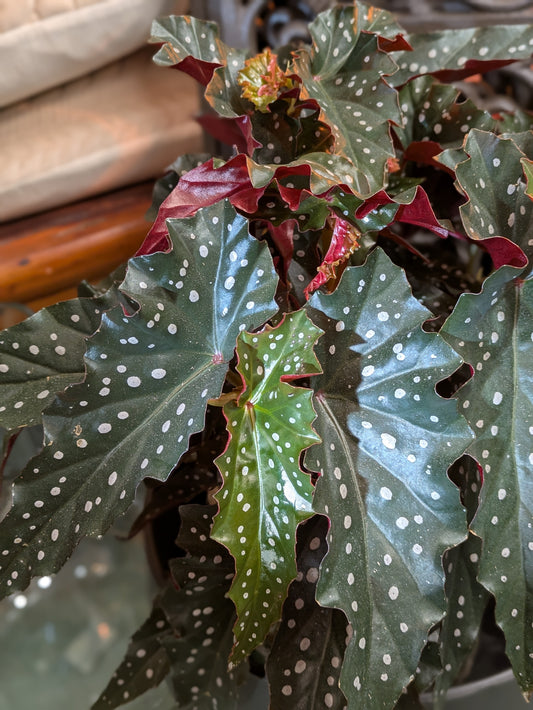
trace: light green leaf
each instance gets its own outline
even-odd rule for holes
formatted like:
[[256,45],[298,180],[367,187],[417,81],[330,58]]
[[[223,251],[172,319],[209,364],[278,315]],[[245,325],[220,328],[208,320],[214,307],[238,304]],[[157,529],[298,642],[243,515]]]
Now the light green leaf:
[[526,193],[532,200],[533,198],[533,161],[526,158],[521,158],[521,162],[526,180],[527,184]]
[[236,575],[229,595],[236,605],[238,618],[234,631],[236,639],[232,660],[235,664],[243,660],[264,638],[273,623],[278,621],[289,584],[296,574],[294,545],[297,524],[312,514],[311,503],[312,487],[308,475],[300,470],[299,460],[302,451],[317,442],[318,438],[311,425],[316,416],[311,402],[312,390],[294,387],[286,381],[313,375],[321,370],[312,348],[321,333],[301,310],[285,316],[279,326],[255,334],[241,333],[237,344],[238,370],[243,380],[243,391],[237,402],[231,402],[224,407],[230,439],[227,449],[216,461],[224,480],[224,486],[216,496],[221,506],[213,527],[213,538],[226,545],[236,560]]
[[1,527],[5,548],[0,561],[2,593],[24,588],[32,575],[55,573],[83,535],[100,535],[129,505],[138,484],[146,475],[163,481],[187,449],[190,434],[202,430],[208,399],[219,396],[240,330],[259,327],[278,310],[273,298],[278,281],[267,246],[248,235],[247,222],[226,200],[199,211],[193,218],[167,222],[173,250],[132,259],[122,289],[139,302],[139,310],[128,318],[119,307],[106,314],[86,353],[86,381],[71,388],[51,405],[44,416],[44,451],[31,461],[15,485],[14,506]]
[[440,620],[445,609],[441,557],[445,549],[466,537],[466,525],[457,490],[446,476],[447,469],[469,443],[471,435],[454,402],[437,396],[434,385],[461,365],[461,360],[436,333],[425,333],[420,327],[430,313],[413,298],[404,274],[380,249],[375,249],[363,266],[347,268],[336,291],[330,295],[315,294],[310,302],[312,320],[327,332],[320,341],[318,355],[325,373],[313,381],[318,418],[315,426],[324,443],[309,450],[305,465],[320,472],[313,508],[330,517],[329,551],[322,564],[317,596],[319,604],[343,609],[355,632],[347,651],[340,682],[350,708],[373,710],[391,708],[414,675],[429,629]]
[[531,661],[533,649],[533,489],[531,473],[533,461],[533,280],[521,281],[518,270],[504,266],[487,279],[480,294],[465,294],[460,297],[455,309],[443,327],[442,334],[473,368],[474,377],[457,392],[462,409],[476,435],[468,451],[483,466],[484,476],[478,511],[472,522],[472,530],[482,541],[479,581],[496,597],[496,619],[506,636],[506,651],[512,663],[515,674],[524,692],[529,694],[533,689],[533,667]]

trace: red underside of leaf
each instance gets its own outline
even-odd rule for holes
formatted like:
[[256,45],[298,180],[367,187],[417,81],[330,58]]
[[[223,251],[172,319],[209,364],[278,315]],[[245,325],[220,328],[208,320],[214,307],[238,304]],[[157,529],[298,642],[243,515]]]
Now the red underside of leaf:
[[306,297],[309,298],[310,294],[315,291],[329,280],[335,278],[339,278],[343,270],[343,266],[350,255],[358,247],[357,236],[354,227],[344,220],[340,218],[336,218],[334,228],[330,245],[322,263],[318,268],[317,274],[304,290]]
[[172,67],[181,71],[189,75],[199,82],[201,85],[205,86],[209,83],[216,68],[217,68],[223,65],[219,63],[211,63],[189,56],[182,61]]
[[504,237],[492,237],[481,240],[468,239],[473,243],[480,245],[486,250],[492,259],[494,268],[497,269],[505,265],[513,266],[522,268],[527,265],[528,261],[527,257],[519,246],[510,240]]
[[450,83],[454,81],[461,80],[476,74],[483,74],[493,70],[501,68],[517,61],[513,59],[501,60],[496,59],[487,61],[475,60],[469,59],[460,69],[445,69],[433,72],[430,74],[443,83]]
[[455,178],[454,172],[446,166],[434,160],[435,156],[443,151],[442,145],[435,141],[413,141],[406,149],[404,155],[405,160],[431,166],[439,170],[443,170]]
[[296,210],[303,199],[311,194],[309,191],[299,188],[291,188],[284,185],[280,182],[286,177],[297,176],[308,176],[312,173],[309,165],[297,165],[293,167],[287,167],[283,166],[277,169],[275,175],[278,182],[279,193],[281,197],[287,204],[291,210]]
[[251,156],[255,148],[259,147],[261,144],[253,138],[251,131],[251,124],[249,116],[241,116],[233,118],[224,117],[213,114],[204,114],[196,119],[203,129],[210,135],[217,140],[227,145],[236,147],[239,153],[244,153]]
[[[437,219],[432,208],[427,193],[419,185],[416,190],[414,199],[408,204],[400,204],[394,220],[396,222],[402,222],[422,227],[431,231],[443,238],[448,236],[452,233],[442,226]],[[364,203],[356,212],[356,216],[359,220],[363,218],[372,211],[384,205],[396,202],[383,189]]]
[[288,267],[289,267],[293,252],[293,238],[294,232],[298,225],[297,220],[293,219],[289,219],[277,226],[268,221],[265,223],[276,247],[276,251],[279,255],[282,261],[282,265],[279,265],[277,271],[286,279]]
[[412,47],[402,34],[398,34],[393,38],[386,38],[382,36],[378,36],[378,47],[381,51],[385,52],[402,51],[410,51],[413,49]]
[[234,207],[251,214],[258,209],[258,202],[266,188],[253,188],[248,171],[245,155],[239,154],[219,168],[214,168],[212,159],[186,173],[180,180],[176,187],[163,202],[159,210],[158,215],[147,236],[136,255],[144,255],[167,250],[168,245],[166,220],[170,218],[182,218],[191,216],[199,209],[213,204],[228,197]]

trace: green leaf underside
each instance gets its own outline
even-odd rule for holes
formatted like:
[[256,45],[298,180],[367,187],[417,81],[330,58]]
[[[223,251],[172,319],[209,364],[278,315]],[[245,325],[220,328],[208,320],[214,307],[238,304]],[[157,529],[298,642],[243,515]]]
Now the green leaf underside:
[[429,628],[439,620],[445,610],[441,556],[446,548],[466,537],[466,526],[456,490],[446,476],[447,468],[463,451],[472,437],[454,402],[442,399],[433,390],[437,382],[460,366],[461,360],[436,333],[425,333],[420,327],[430,313],[413,298],[402,270],[392,264],[379,248],[372,252],[364,266],[347,268],[336,291],[330,296],[315,294],[310,301],[312,319],[326,331],[317,348],[325,374],[313,381],[318,418],[315,426],[324,443],[309,450],[305,465],[323,473],[317,484],[314,509],[330,517],[329,551],[322,564],[317,598],[320,604],[343,609],[355,632],[347,650],[340,683],[351,708],[390,708],[412,678]]
[[330,126],[336,141],[333,152],[345,161],[336,180],[346,184],[357,194],[367,196],[376,192],[383,187],[387,159],[394,155],[389,128],[389,121],[401,121],[396,92],[382,80],[382,76],[392,73],[396,67],[388,55],[377,50],[378,40],[376,35],[362,32],[356,20],[357,12],[353,7],[338,7],[319,16],[309,27],[314,43],[312,49],[301,50],[295,61],[295,67],[308,94],[319,103],[322,111],[321,119]]
[[188,446],[189,435],[202,429],[208,398],[219,396],[239,331],[260,326],[278,310],[273,298],[277,281],[268,248],[247,234],[247,221],[238,215],[227,201],[199,211],[195,217],[168,223],[173,251],[132,259],[122,289],[140,303],[138,313],[127,318],[119,307],[104,316],[100,329],[91,340],[86,355],[86,381],[69,389],[49,407],[43,419],[45,428],[45,447],[41,454],[31,461],[15,485],[15,506],[4,522],[5,549],[0,554],[1,586],[4,594],[25,587],[31,576],[56,572],[83,535],[99,535],[128,507],[137,485],[147,475],[164,481]]
[[324,516],[315,516],[298,527],[297,560],[298,578],[290,584],[288,596],[283,607],[283,616],[267,661],[267,674],[271,688],[271,706],[279,710],[322,710],[326,708],[341,710],[345,707],[346,700],[339,686],[339,678],[348,634],[352,631],[347,627],[346,617],[340,610],[319,606],[314,598],[320,563],[327,549],[326,538],[328,523]]
[[160,604],[174,632],[173,637],[167,636],[162,641],[170,661],[174,695],[180,708],[195,708],[235,710],[237,701],[237,688],[235,676],[228,668],[228,659],[233,643],[232,629],[235,619],[235,611],[232,601],[225,595],[234,573],[234,563],[227,550],[209,537],[215,506],[187,505],[180,508],[181,526],[177,544],[188,552],[187,557],[172,560],[170,564],[172,575],[178,587],[170,585],[160,598]]
[[489,27],[442,30],[425,33],[415,33],[406,37],[413,47],[413,51],[399,53],[393,55],[399,65],[399,71],[390,79],[394,86],[400,86],[410,79],[413,75],[430,73],[445,70],[457,70],[462,68],[468,60],[482,61],[511,59],[517,60],[529,57],[533,50],[533,28],[529,25],[494,25]]
[[[0,333],[0,425],[9,429],[35,424],[40,421],[43,409],[54,399],[56,392],[60,392],[68,386],[83,380],[85,370],[83,358],[86,346],[86,338],[95,332],[100,324],[103,312],[119,303],[119,293],[113,287],[105,296],[93,299],[87,298],[74,299],[45,308],[19,324]],[[47,342],[43,345],[43,332],[47,337]]]
[[162,645],[162,638],[166,636],[172,636],[172,630],[164,614],[158,607],[154,607],[151,615],[138,631],[133,636],[129,645],[124,659],[100,697],[91,708],[91,710],[107,710],[118,707],[132,700],[160,683],[169,672],[169,661],[165,650]]
[[457,182],[468,200],[460,209],[462,219],[467,235],[475,239],[481,239],[497,236],[505,237],[518,244],[530,260],[533,255],[533,204],[526,192],[526,185],[521,161],[525,156],[511,137],[499,137],[491,133],[474,129],[467,136],[462,153],[464,157],[455,166]]
[[296,574],[294,543],[297,524],[312,514],[311,504],[312,488],[309,477],[299,469],[301,451],[319,441],[311,425],[316,416],[311,402],[312,390],[294,387],[283,380],[305,377],[321,371],[312,348],[322,332],[308,320],[304,310],[286,315],[280,325],[255,334],[241,333],[237,344],[238,366],[244,389],[237,402],[231,402],[224,407],[230,438],[227,449],[216,461],[224,480],[224,486],[216,496],[221,506],[213,527],[213,537],[228,548],[236,560],[236,575],[229,595],[236,605],[238,618],[234,631],[236,640],[231,662],[238,664],[263,640],[271,625],[279,620],[289,584]]
[[461,296],[453,313],[444,325],[442,334],[474,369],[474,378],[459,390],[458,397],[462,410],[477,436],[468,451],[483,466],[484,478],[478,511],[472,523],[473,532],[483,540],[479,580],[496,597],[496,619],[507,639],[506,651],[512,663],[515,674],[524,692],[533,691],[533,671],[531,661],[533,649],[533,490],[531,476],[533,453],[533,280],[524,282],[517,278],[517,270],[505,266],[487,279],[481,294]]

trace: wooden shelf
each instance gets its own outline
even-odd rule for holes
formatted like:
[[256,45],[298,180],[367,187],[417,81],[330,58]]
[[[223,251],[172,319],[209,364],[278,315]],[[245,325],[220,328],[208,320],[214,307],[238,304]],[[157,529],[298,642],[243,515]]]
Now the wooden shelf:
[[[44,213],[0,225],[0,303],[22,303],[35,310],[51,303],[75,296],[77,284],[84,279],[98,281],[135,253],[151,226],[144,215],[150,206],[153,182],[150,181]],[[0,327],[6,326],[0,320]],[[21,311],[20,320],[25,316]]]

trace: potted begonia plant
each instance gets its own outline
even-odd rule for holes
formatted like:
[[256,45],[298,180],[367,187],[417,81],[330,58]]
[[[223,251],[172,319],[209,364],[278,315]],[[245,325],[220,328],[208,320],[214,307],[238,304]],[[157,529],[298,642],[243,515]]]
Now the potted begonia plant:
[[188,72],[203,85],[210,112],[201,120],[208,131],[231,147],[229,157],[183,156],[156,190],[158,211],[147,238],[124,272],[98,287],[83,286],[83,297],[49,307],[0,334],[0,423],[14,438],[22,428],[43,423],[43,447],[14,481],[13,506],[0,526],[0,586],[4,596],[25,588],[33,576],[57,573],[83,535],[100,536],[126,511],[142,481],[150,493],[132,533],[150,524],[152,540],[171,548],[167,582],[95,709],[119,707],[170,675],[178,708],[236,708],[244,672],[267,673],[272,710],[323,708],[378,709],[420,707],[419,693],[430,690],[437,709],[476,651],[483,619],[492,616],[519,687],[526,697],[533,690],[533,284],[530,261],[533,251],[533,117],[526,109],[492,115],[470,101],[455,84],[532,55],[533,26],[516,25],[406,35],[390,13],[358,3],[327,10],[310,25],[311,44],[250,54],[225,46],[212,22],[174,16],[154,22],[152,41],[160,45],[154,61]]

